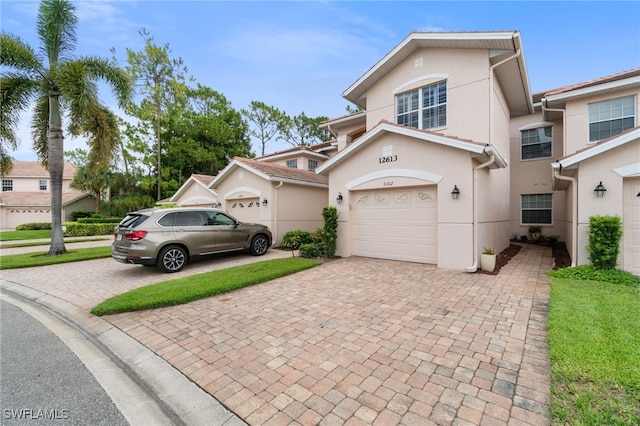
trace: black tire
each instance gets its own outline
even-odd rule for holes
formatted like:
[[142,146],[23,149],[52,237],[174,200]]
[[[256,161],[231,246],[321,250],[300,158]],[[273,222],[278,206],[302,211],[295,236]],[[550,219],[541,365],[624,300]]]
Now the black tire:
[[255,235],[252,240],[250,248],[250,253],[255,256],[259,256],[264,255],[267,251],[269,247],[269,241],[267,237],[263,234]]
[[185,249],[179,246],[172,245],[174,246],[167,246],[161,250],[157,259],[157,266],[162,272],[169,273],[173,273],[178,272],[183,269],[187,262],[187,253]]

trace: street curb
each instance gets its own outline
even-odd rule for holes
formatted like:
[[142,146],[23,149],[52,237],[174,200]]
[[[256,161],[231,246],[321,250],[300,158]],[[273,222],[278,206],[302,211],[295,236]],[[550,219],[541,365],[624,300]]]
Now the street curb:
[[[142,411],[147,410],[148,414],[158,416],[157,411],[161,411],[170,424],[199,426],[204,425],[235,426],[247,425],[243,421],[163,359],[135,340],[106,321],[54,296],[11,282],[0,280],[0,288],[6,295],[40,311],[45,325],[61,337],[64,343],[68,343],[65,338],[69,333],[63,332],[64,336],[60,336],[60,326],[52,327],[46,322],[61,322],[73,331],[87,344],[93,347],[93,357],[97,350],[102,358],[97,364],[102,371],[111,360],[111,370],[115,367],[125,374],[135,388],[128,390],[137,396],[144,392],[149,397],[142,407],[129,400],[124,389],[112,389],[97,377],[123,414],[132,425],[139,424],[136,420],[142,417]],[[77,350],[71,348],[81,357]],[[146,421],[152,420],[146,416]]]

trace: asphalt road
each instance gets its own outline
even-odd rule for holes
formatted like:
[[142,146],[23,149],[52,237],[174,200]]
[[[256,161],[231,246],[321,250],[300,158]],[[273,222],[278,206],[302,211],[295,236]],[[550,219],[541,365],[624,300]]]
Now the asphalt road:
[[2,301],[0,307],[0,425],[129,425],[105,391],[77,356],[50,330],[31,316],[12,304]]

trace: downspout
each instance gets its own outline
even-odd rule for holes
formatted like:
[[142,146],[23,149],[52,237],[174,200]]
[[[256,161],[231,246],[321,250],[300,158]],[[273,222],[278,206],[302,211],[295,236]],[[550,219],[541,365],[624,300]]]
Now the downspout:
[[557,109],[547,108],[546,105],[547,101],[545,97],[541,101],[541,106],[543,114],[543,120],[545,119],[544,116],[544,111],[557,112],[561,112],[562,114],[563,136],[563,151],[562,149],[563,154],[561,155],[565,155],[567,142],[566,139],[566,121],[565,117],[566,112],[565,109]]
[[577,263],[577,258],[578,248],[577,244],[578,234],[578,208],[578,200],[577,179],[573,177],[565,176],[560,175],[559,170],[554,170],[554,175],[557,179],[562,180],[570,181],[572,184],[572,196],[573,200],[572,207],[572,235],[573,255],[571,261],[571,267],[575,267]]
[[[466,271],[470,273],[475,273],[478,268],[478,192],[478,170],[487,167],[495,162],[495,155],[491,155],[490,159],[486,162],[474,168],[473,185],[473,265],[466,268]],[[517,49],[515,53],[490,67],[489,84],[489,135],[488,139],[491,145],[493,133],[493,122],[492,118],[493,104],[493,91],[495,68],[513,59],[518,58],[521,54],[521,49]]]
[[272,241],[272,247],[273,245],[274,247],[277,242],[278,220],[277,221],[278,216],[277,214],[278,210],[277,195],[277,190],[283,186],[285,182],[281,181],[275,188],[274,193],[274,201],[273,205],[274,213],[274,230],[273,234],[274,236],[274,241]]
[[489,166],[495,162],[495,155],[491,155],[490,159],[486,162],[479,165],[474,168],[473,181],[473,258],[474,262],[472,266],[466,268],[466,272],[471,273],[475,273],[478,268],[478,197],[477,193],[478,189],[478,170],[482,169]]

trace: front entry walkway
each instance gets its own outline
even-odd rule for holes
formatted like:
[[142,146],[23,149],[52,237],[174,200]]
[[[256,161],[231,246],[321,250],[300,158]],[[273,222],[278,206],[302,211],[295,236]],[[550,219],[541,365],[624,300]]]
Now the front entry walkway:
[[549,378],[546,333],[549,281],[545,272],[553,267],[550,248],[526,245],[496,276],[448,271],[430,265],[352,257],[333,261],[298,274],[182,306],[103,317],[154,351],[251,425],[269,424],[384,425],[404,424],[465,425],[548,425]]

